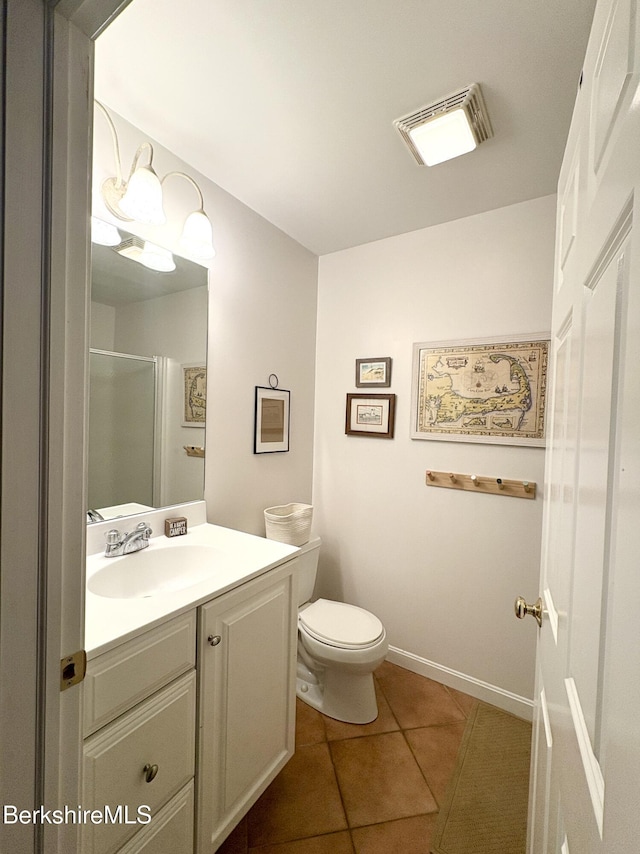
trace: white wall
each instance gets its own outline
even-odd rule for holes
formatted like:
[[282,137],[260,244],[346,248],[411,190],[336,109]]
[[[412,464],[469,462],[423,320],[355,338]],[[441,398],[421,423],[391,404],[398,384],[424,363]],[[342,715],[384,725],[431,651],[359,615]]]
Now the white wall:
[[[402,662],[425,673],[444,668],[471,678],[468,689],[473,694],[481,682],[521,697],[532,698],[535,649],[535,621],[518,622],[512,608],[516,595],[537,598],[541,532],[544,450],[537,448],[410,439],[412,343],[545,332],[550,325],[555,208],[555,197],[550,196],[321,257],[319,270],[314,497],[316,531],[324,538],[317,595],[341,598],[374,611],[384,623],[392,646],[412,654]],[[355,389],[355,359],[383,356],[393,357],[391,392],[397,394],[396,427],[394,440],[345,436],[345,395]],[[425,469],[537,481],[540,496],[534,501],[425,487]],[[449,684],[461,682],[452,675]]]
[[[263,509],[276,503],[311,500],[313,432],[317,257],[159,145],[155,144],[154,168],[161,177],[172,170],[188,172],[202,188],[205,209],[212,220],[217,255],[210,263],[208,362],[208,387],[205,470],[207,511],[210,521],[255,533],[264,534]],[[254,386],[267,385],[270,373],[278,374],[281,388],[291,389],[291,449],[289,453],[253,455]],[[174,176],[165,183],[165,209],[169,224],[156,227],[127,223],[125,229],[176,251],[184,217],[197,207],[197,194],[188,182]],[[99,189],[105,178],[115,175],[111,137],[104,116],[96,109],[94,132],[93,215],[118,224],[102,204]],[[133,155],[145,135],[111,111],[119,136],[124,175],[128,174]]]

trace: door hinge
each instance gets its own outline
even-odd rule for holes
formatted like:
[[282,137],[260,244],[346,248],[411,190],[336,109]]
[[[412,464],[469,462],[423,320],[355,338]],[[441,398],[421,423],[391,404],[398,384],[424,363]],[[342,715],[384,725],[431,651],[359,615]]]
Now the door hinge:
[[86,673],[86,651],[82,649],[71,655],[63,658],[60,663],[60,690],[63,691],[70,687],[83,681]]

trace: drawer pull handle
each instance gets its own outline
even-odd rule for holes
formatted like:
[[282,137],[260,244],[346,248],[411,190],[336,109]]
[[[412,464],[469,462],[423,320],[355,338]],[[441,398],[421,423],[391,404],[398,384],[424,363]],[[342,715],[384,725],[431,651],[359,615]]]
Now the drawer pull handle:
[[221,639],[222,639],[220,635],[209,635],[207,639],[210,645],[212,646],[216,646],[221,643]]
[[159,769],[157,764],[151,764],[147,763],[144,767],[143,771],[145,775],[145,779],[148,784],[153,781],[157,774]]

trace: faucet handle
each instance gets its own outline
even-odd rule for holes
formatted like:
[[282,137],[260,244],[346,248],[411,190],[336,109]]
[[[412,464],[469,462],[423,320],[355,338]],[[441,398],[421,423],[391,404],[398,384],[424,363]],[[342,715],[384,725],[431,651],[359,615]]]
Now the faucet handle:
[[106,539],[107,545],[117,545],[120,541],[120,532],[116,529],[112,529],[106,533]]
[[148,522],[142,521],[136,526],[136,530],[142,532],[144,539],[148,539],[153,532]]

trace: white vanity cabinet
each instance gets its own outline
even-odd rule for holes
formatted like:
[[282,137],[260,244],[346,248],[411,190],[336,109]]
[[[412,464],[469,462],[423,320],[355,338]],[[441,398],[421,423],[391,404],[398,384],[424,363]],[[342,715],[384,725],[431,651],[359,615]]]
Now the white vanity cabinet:
[[200,608],[198,634],[199,725],[198,730],[197,814],[197,854],[212,854],[291,757],[295,746],[295,688],[297,613],[295,559],[223,595]]
[[84,717],[83,810],[95,810],[101,820],[82,821],[81,846],[82,854],[194,854],[212,854],[289,759],[294,750],[297,600],[294,558],[207,601],[200,597],[186,613],[171,618],[89,660],[84,686]]
[[[97,820],[84,821],[82,827],[82,854],[113,854],[117,851],[138,852],[191,851],[193,835],[193,800],[195,765],[196,692],[195,652],[196,644],[196,610],[167,622],[89,661],[84,689],[84,714],[83,809],[95,810]],[[167,840],[181,840],[179,848],[164,847]]]

